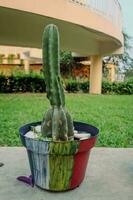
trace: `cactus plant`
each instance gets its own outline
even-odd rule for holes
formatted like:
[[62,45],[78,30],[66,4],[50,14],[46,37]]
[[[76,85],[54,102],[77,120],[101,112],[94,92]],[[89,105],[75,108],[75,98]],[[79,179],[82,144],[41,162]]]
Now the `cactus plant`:
[[52,137],[54,142],[55,141],[62,141],[73,140],[74,137],[73,122],[69,113],[66,109],[65,106],[65,98],[63,86],[61,79],[60,70],[60,51],[59,46],[60,48],[59,34],[57,26],[50,24],[44,29],[43,38],[43,71],[45,79],[46,85],[47,98],[49,99],[51,106],[51,107],[46,113],[42,122],[41,128],[43,137]]
[[[32,176],[32,181],[30,178],[30,183],[34,184],[40,187],[40,188],[52,191],[63,191],[67,190],[72,189],[80,185],[84,177],[87,164],[88,157],[90,153],[90,149],[93,147],[96,140],[96,136],[98,133],[98,129],[90,125],[79,122],[74,122],[75,128],[78,133],[74,135],[73,122],[69,113],[65,107],[65,97],[62,83],[60,74],[59,41],[59,35],[58,30],[56,26],[51,24],[46,27],[43,34],[43,71],[45,79],[46,85],[47,96],[50,102],[51,106],[45,115],[41,125],[41,131],[40,128],[40,122],[28,124],[20,128],[20,133],[22,142],[27,149],[28,155]],[[27,133],[31,133],[30,129],[35,133],[34,137],[26,137]],[[85,136],[92,132],[93,137],[90,139]],[[75,135],[77,139],[73,140]],[[87,134],[83,134],[84,131]],[[22,176],[20,180],[22,180]]]

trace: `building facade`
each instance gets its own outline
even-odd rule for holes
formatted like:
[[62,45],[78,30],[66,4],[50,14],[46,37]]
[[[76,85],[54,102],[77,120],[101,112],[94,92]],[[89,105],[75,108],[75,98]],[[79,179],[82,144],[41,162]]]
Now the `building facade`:
[[[47,24],[52,23],[56,24],[59,28],[61,39],[61,48],[64,50],[69,50],[78,54],[82,56],[87,56],[91,58],[90,77],[90,93],[95,94],[101,94],[102,68],[102,60],[103,56],[115,54],[121,54],[123,50],[122,17],[120,4],[119,4],[118,0],[61,0],[54,1],[56,0],[29,0],[25,2],[21,0],[17,1],[18,0],[4,0],[0,2],[0,22],[1,26],[0,39],[0,45],[13,45],[15,46],[41,48],[41,43],[42,33],[44,28]],[[27,64],[28,67],[28,61]]]

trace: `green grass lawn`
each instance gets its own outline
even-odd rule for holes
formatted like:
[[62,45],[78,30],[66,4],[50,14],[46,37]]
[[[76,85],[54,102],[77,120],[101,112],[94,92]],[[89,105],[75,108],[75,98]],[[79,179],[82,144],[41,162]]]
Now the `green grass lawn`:
[[[66,97],[66,105],[72,115],[74,120],[85,122],[89,123],[99,128],[100,132],[97,143],[97,146],[112,147],[133,147],[133,96],[117,96],[113,95],[108,96],[100,95],[93,96],[86,94],[67,94]],[[18,130],[21,125],[28,123],[42,120],[44,114],[49,107],[49,103],[47,99],[45,94],[0,94],[0,146],[20,146],[21,144],[19,137]]]

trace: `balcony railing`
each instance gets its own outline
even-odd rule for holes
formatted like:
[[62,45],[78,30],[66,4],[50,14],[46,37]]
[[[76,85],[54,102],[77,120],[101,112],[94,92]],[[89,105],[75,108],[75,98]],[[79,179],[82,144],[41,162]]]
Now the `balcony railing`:
[[113,23],[113,24],[121,29],[122,29],[122,14],[120,5],[118,1],[119,0],[68,0],[71,2],[90,9],[96,12],[104,17],[105,17]]

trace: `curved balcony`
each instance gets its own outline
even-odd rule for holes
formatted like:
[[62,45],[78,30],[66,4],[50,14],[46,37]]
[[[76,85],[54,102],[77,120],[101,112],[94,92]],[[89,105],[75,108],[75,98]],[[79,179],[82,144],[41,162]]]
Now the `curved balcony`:
[[110,1],[104,0],[68,0],[71,2],[77,4],[81,6],[83,6],[89,10],[90,10],[90,9],[98,14],[99,14],[104,17],[108,20],[110,20],[113,24],[121,29],[122,29],[122,20],[121,7],[118,0],[108,0]]
[[0,24],[1,28],[0,35],[0,45],[12,45],[26,47],[32,47],[41,48],[41,43],[42,33],[45,26],[50,23],[54,23],[59,27],[59,31],[61,36],[61,48],[66,50],[70,50],[79,54],[87,56],[91,56],[90,81],[90,93],[101,94],[102,66],[102,58],[104,55],[115,54],[120,54],[122,51],[123,42],[121,9],[119,4],[117,0],[49,0],[29,0],[24,2],[23,0],[2,0],[0,3]]
[[41,40],[43,28],[46,24],[50,23],[54,23],[58,25],[61,35],[61,45],[63,49],[68,49],[72,51],[77,52],[84,55],[92,55],[116,53],[120,53],[119,49],[122,47],[123,42],[123,38],[121,24],[122,21],[121,16],[121,9],[119,4],[117,0],[108,0],[110,1],[102,0],[58,0],[55,4],[55,0],[28,0],[25,4],[23,0],[16,1],[18,0],[4,0],[0,2],[0,22],[1,26],[0,39],[0,45],[10,45],[30,47],[34,47],[41,48]]

